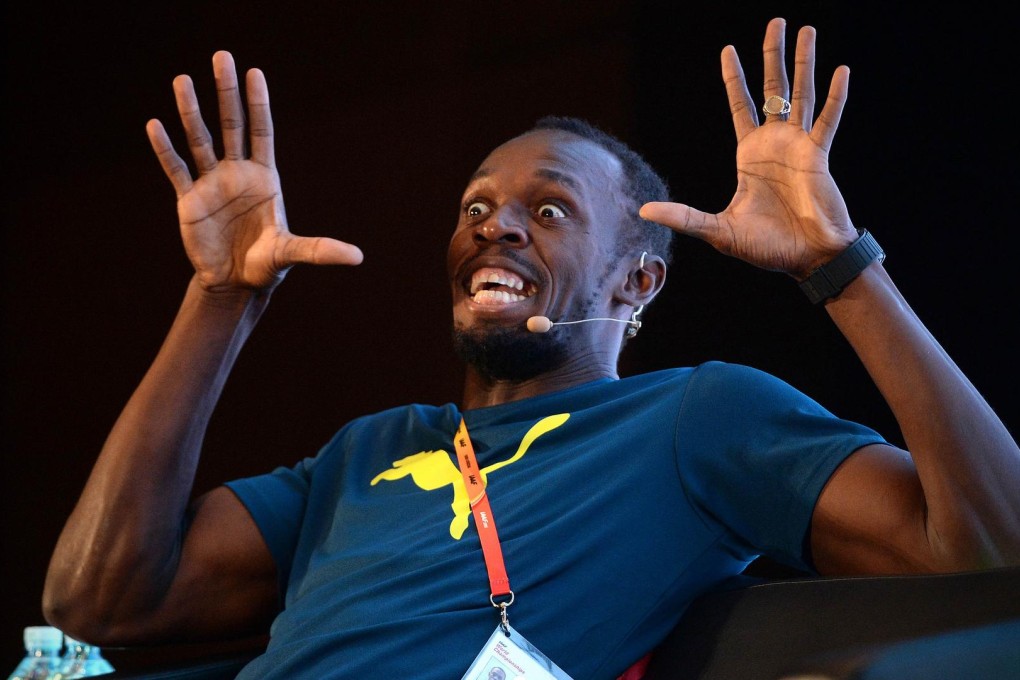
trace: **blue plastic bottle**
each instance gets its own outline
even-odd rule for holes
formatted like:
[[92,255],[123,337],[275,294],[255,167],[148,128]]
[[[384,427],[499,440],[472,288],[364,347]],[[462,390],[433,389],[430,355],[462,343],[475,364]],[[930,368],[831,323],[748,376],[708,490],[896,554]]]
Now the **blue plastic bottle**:
[[29,626],[24,629],[24,636],[25,656],[7,680],[48,680],[58,669],[61,660],[60,655],[63,639],[63,635],[60,630],[49,626]]
[[115,669],[102,655],[99,647],[72,638],[64,634],[65,653],[57,671],[50,676],[49,680],[67,680],[78,678],[90,677],[112,673]]

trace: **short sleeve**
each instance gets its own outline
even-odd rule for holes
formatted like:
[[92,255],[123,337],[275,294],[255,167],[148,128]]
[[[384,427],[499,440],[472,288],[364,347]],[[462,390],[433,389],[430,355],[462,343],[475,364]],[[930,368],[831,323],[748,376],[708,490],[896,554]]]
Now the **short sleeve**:
[[267,474],[237,479],[226,483],[250,513],[261,533],[277,566],[280,594],[285,593],[307,503],[314,459],[307,458],[291,468],[279,467]]
[[736,553],[752,557],[760,553],[801,570],[813,571],[808,542],[811,517],[822,488],[839,465],[859,447],[885,441],[881,435],[864,425],[836,417],[814,400],[778,378],[752,367],[710,361],[695,370],[682,401],[676,434],[677,462],[684,490],[705,521],[717,531]]

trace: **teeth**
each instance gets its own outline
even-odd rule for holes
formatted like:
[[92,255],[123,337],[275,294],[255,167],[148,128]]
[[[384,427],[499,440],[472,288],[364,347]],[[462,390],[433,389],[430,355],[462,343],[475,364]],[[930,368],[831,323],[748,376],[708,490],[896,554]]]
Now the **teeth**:
[[523,281],[514,277],[505,277],[496,273],[490,273],[487,278],[487,282],[510,287],[519,290],[523,290]]
[[[487,274],[484,270],[479,270],[472,278],[469,291],[471,295],[477,294],[483,284],[495,284],[505,286],[520,291],[524,290],[524,281],[511,273],[489,270]],[[527,297],[533,294],[538,290],[532,283],[528,288]]]
[[480,290],[473,297],[474,302],[482,304],[494,304],[516,302],[527,299],[528,296],[513,294],[506,291],[486,290]]

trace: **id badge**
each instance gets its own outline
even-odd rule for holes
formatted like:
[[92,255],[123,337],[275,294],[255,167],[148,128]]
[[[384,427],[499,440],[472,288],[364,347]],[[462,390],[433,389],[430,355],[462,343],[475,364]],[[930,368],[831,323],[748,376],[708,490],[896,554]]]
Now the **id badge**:
[[498,625],[461,680],[573,680],[570,676],[561,669],[512,627],[508,625],[509,635]]

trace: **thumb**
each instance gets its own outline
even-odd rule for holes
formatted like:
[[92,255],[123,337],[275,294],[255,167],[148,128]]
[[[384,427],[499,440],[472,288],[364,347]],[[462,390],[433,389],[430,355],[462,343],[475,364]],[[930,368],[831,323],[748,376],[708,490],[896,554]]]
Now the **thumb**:
[[334,265],[359,265],[363,260],[363,253],[357,246],[335,239],[324,237],[312,237],[292,236],[284,246],[280,264],[284,267],[289,267],[295,264]]
[[702,212],[685,204],[669,202],[649,202],[641,206],[639,213],[641,218],[664,225],[680,233],[703,239],[714,229],[717,222],[716,215]]

